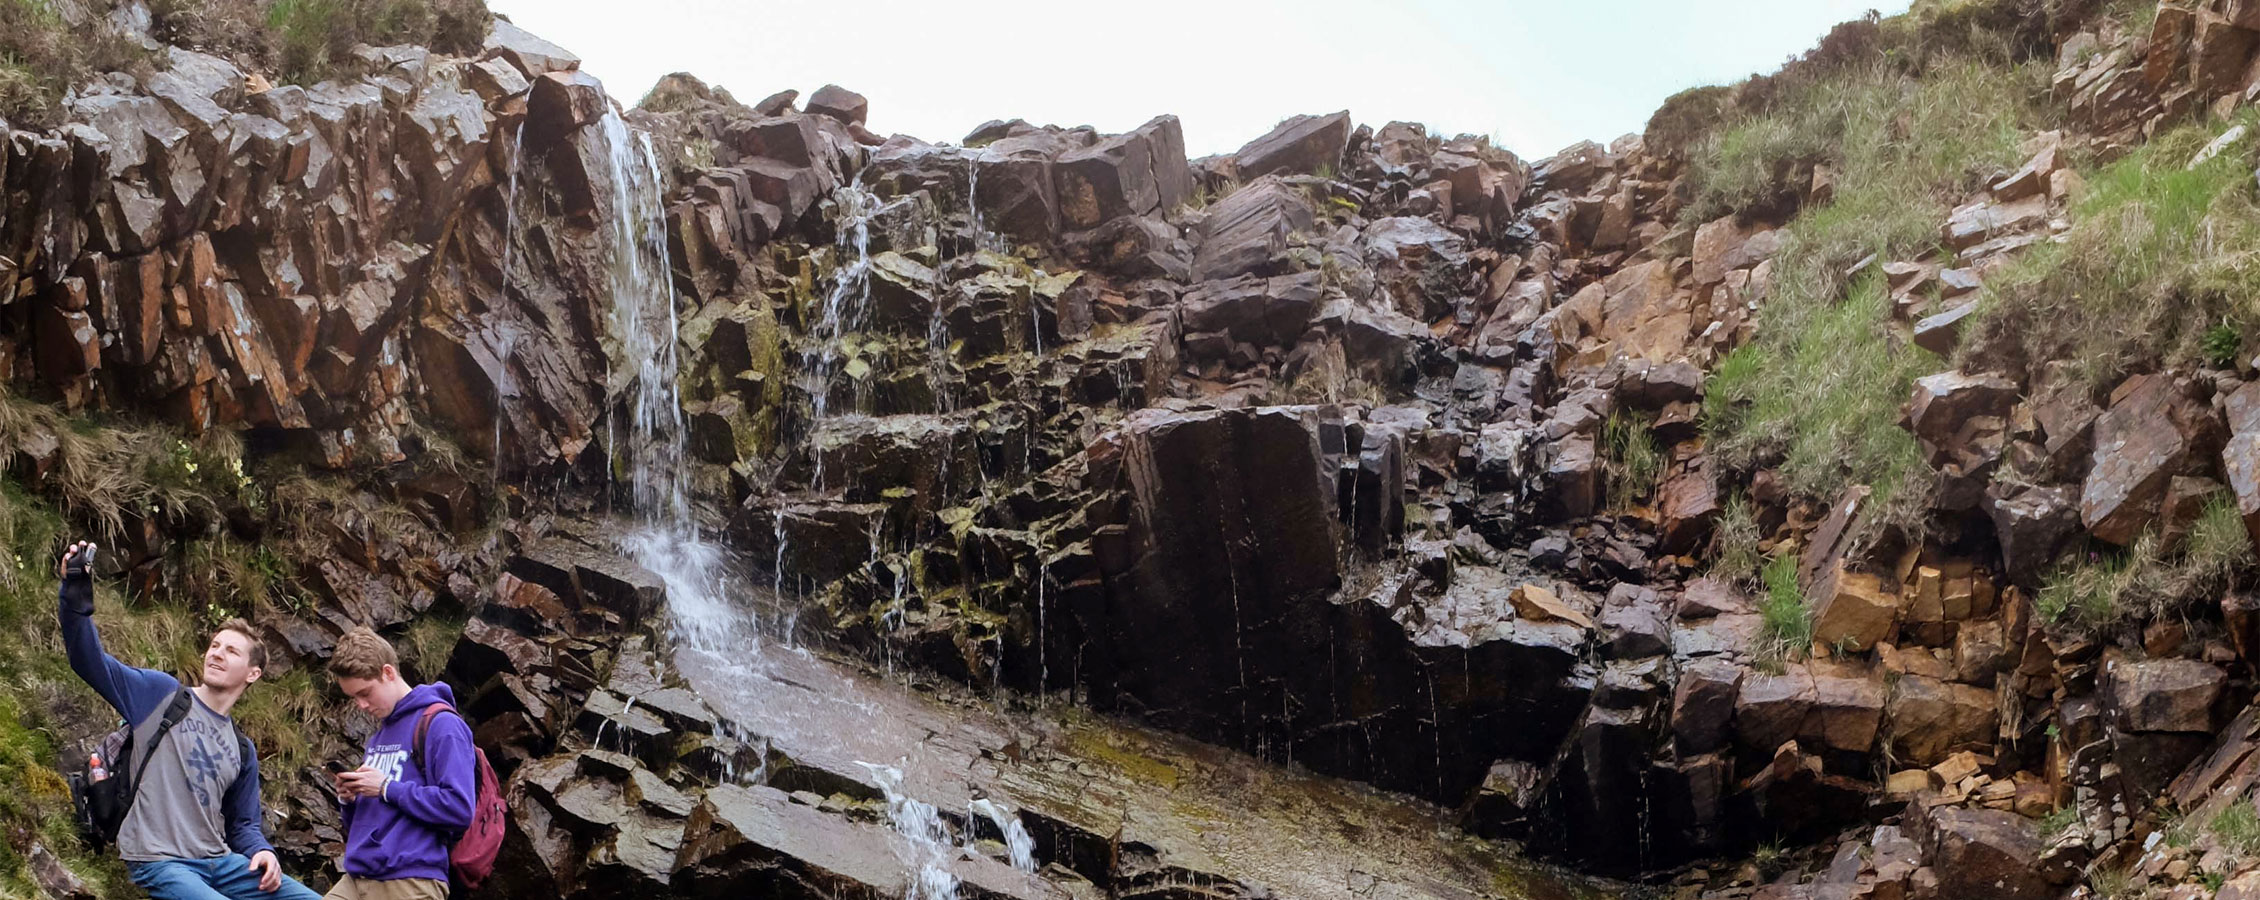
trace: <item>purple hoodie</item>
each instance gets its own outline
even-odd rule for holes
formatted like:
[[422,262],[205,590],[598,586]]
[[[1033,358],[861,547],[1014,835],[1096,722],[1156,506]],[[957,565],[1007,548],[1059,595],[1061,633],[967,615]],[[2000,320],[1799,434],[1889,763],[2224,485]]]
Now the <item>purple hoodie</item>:
[[461,716],[442,711],[435,716],[425,735],[420,767],[412,746],[421,710],[432,703],[454,704],[452,689],[444,682],[416,686],[390,712],[367,742],[364,764],[388,775],[383,797],[361,797],[343,806],[346,841],[342,869],[352,876],[377,881],[419,878],[448,881],[451,844],[471,822],[477,787],[473,742],[468,726]]

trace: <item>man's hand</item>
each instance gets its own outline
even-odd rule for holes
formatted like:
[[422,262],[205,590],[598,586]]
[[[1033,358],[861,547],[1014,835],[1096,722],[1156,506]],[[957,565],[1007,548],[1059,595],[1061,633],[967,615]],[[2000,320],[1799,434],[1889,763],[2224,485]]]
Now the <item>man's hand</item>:
[[337,774],[338,791],[342,794],[355,797],[381,797],[387,780],[386,776],[381,772],[364,765],[354,770]]
[[[80,541],[72,544],[65,552],[58,563],[58,578],[68,577],[72,559],[82,552],[90,552],[95,546],[92,542]],[[91,553],[87,562],[89,571],[91,568]]]
[[262,892],[273,892],[280,888],[282,874],[278,859],[272,850],[263,850],[252,856],[249,862],[249,870],[261,873],[258,885]]

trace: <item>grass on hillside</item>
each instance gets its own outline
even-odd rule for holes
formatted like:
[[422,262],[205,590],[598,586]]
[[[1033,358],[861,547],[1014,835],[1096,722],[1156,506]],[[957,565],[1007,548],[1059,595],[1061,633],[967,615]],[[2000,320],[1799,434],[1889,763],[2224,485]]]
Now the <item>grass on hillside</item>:
[[1756,655],[1761,664],[1774,668],[1786,661],[1800,658],[1809,651],[1813,637],[1813,611],[1797,585],[1798,560],[1795,554],[1782,552],[1768,560],[1762,572],[1764,592],[1760,608],[1763,642]]
[[2203,509],[2181,548],[2167,548],[2156,532],[2145,533],[2129,548],[2076,555],[2059,563],[2036,598],[2036,609],[2051,622],[2100,627],[2127,621],[2162,618],[2191,603],[2215,598],[2238,572],[2251,568],[2255,560],[2254,550],[2232,498],[2223,493]]
[[[153,56],[127,40],[100,29],[79,28],[66,21],[57,0],[0,0],[0,117],[17,127],[43,128],[60,123],[60,101],[68,88],[104,71],[126,71],[139,75],[152,71]],[[111,4],[100,0],[84,4],[99,14],[106,14]]]
[[441,53],[470,54],[482,45],[491,17],[482,0],[153,0],[150,5],[157,38],[249,62],[255,67],[272,72],[281,82],[303,84],[358,74],[350,49],[357,43],[379,46],[414,43]]
[[1846,284],[1845,269],[1870,253],[1884,260],[1919,258],[1938,250],[1937,230],[1954,204],[1989,177],[2021,163],[2019,144],[2042,120],[2038,106],[2046,65],[2005,63],[1967,56],[1940,59],[1916,74],[1886,59],[1842,70],[1836,78],[1800,82],[1771,109],[1715,131],[1691,161],[1693,219],[1766,204],[1780,174],[1804,160],[1826,160],[1837,172],[1833,201],[1807,209],[1790,224],[1754,341],[1720,361],[1707,392],[1706,418],[1713,445],[1733,468],[1777,463],[1788,488],[1806,496],[1833,496],[1849,481],[1875,488],[1873,524],[1916,525],[1926,501],[1928,471],[1911,436],[1895,424],[1914,378],[1943,367],[1937,358],[1913,346],[1889,316],[1891,302],[1878,274]]
[[2247,114],[2234,123],[2192,123],[2153,138],[2131,154],[2089,175],[2087,192],[2075,205],[2065,243],[2038,246],[1990,281],[1982,297],[1974,337],[1961,352],[1963,364],[2036,375],[2044,362],[2067,359],[2086,386],[2103,387],[2128,371],[2232,362],[2260,326],[2260,207],[2251,176],[2251,137],[2195,168],[2187,166],[2198,151],[2233,124],[2260,125]]

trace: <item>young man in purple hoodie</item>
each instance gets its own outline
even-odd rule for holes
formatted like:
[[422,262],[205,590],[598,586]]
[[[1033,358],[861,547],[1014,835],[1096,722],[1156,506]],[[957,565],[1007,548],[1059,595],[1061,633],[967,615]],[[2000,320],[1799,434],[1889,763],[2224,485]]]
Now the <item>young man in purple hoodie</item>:
[[[363,765],[336,776],[346,834],[342,877],[324,900],[442,900],[448,896],[451,846],[472,821],[478,787],[474,746],[468,725],[455,711],[452,690],[445,682],[411,686],[398,672],[398,657],[392,646],[366,627],[357,627],[341,637],[327,667],[357,707],[377,720],[377,730],[367,739]],[[426,707],[436,704],[446,707],[430,717],[418,747],[418,732]]]

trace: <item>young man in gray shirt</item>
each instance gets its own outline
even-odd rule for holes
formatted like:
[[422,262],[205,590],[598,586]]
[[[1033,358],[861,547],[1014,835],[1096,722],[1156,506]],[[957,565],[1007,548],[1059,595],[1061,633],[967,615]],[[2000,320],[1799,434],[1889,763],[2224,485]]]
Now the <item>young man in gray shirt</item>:
[[[155,900],[320,900],[317,894],[285,874],[263,833],[257,749],[236,728],[228,712],[262,673],[266,652],[244,623],[237,619],[224,624],[209,638],[199,685],[186,689],[191,698],[186,715],[155,744],[136,748],[132,759],[112,761],[120,768],[146,760],[133,803],[119,830],[116,843],[134,881]],[[105,652],[93,623],[92,544],[77,543],[61,561],[60,621],[68,658],[73,670],[131,724],[139,745],[183,690],[181,681],[164,672],[127,666]]]

